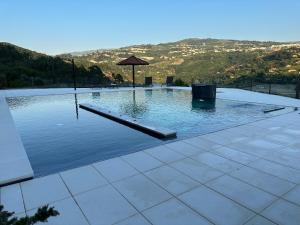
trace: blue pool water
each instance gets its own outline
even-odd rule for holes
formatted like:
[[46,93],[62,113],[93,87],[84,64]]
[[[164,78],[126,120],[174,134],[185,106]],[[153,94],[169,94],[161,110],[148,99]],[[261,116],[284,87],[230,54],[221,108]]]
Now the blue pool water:
[[78,94],[7,98],[15,121],[36,176],[44,175],[84,165],[122,155],[158,145],[167,142],[155,138],[79,108],[78,103],[89,103],[118,113],[127,115],[146,125],[168,128],[177,132],[177,140],[211,132],[263,119],[272,116],[262,112],[275,106],[217,99],[215,102],[193,101],[190,91],[166,89],[154,90],[124,91]]

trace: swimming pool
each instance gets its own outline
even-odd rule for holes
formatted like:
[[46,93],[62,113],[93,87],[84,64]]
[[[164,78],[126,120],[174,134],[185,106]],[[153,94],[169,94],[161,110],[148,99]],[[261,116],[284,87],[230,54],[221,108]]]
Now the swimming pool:
[[273,116],[262,111],[272,109],[276,106],[218,99],[214,101],[207,101],[193,100],[190,91],[170,89],[154,90],[120,91],[95,93],[40,96],[27,97],[7,98],[12,114],[36,176],[44,175],[84,165],[137,151],[143,149],[159,145],[165,142],[115,122],[79,108],[77,104],[87,103],[116,112],[122,115],[126,115],[145,125],[168,128],[177,132],[177,140],[211,132],[263,119]]

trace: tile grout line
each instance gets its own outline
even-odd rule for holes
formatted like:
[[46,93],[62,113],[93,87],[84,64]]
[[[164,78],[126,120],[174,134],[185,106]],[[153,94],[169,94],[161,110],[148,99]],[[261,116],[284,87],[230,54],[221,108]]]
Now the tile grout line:
[[27,217],[27,213],[25,203],[23,191],[21,184],[20,182],[18,185],[20,189],[21,193],[23,206],[24,208],[24,212]]
[[83,211],[80,206],[71,192],[69,188],[65,182],[62,176],[61,177],[61,173],[59,173],[59,176],[62,181],[67,189],[71,196],[71,197],[75,203],[78,207],[85,219],[88,224],[91,225],[91,224],[87,217]]
[[[244,205],[229,197],[218,191],[211,188],[212,187],[207,186],[207,182],[208,183],[212,181],[216,180],[224,176],[229,174],[224,173],[223,174],[206,182],[202,183],[196,180],[195,181],[201,185],[196,187],[195,187],[188,191],[182,193],[177,196],[179,196],[196,189],[202,186],[204,186],[212,191],[217,193],[230,200],[252,212],[255,214],[254,216],[249,219],[251,219],[255,217],[257,215],[261,215],[260,212],[258,213]],[[278,199],[276,199],[262,210],[261,211],[261,212],[270,206],[275,202],[279,200],[281,198],[272,194],[273,196],[277,198]],[[193,178],[171,166],[171,167],[184,175],[185,175],[193,179],[194,181],[194,178]],[[185,205],[187,204],[183,202]],[[190,208],[192,207],[187,206]],[[163,188],[162,185],[161,187]],[[181,201],[180,198],[179,200]],[[201,213],[200,215],[202,216]]]
[[[126,202],[132,206],[136,211],[137,212],[143,216],[146,220],[147,221],[152,225],[153,225],[137,208],[118,190],[113,184],[112,182],[111,182],[98,170],[97,169],[94,165],[93,163],[92,166],[96,171],[97,172],[106,179],[109,185],[118,193],[122,196],[125,201],[126,199]],[[133,177],[142,174],[138,171],[137,170],[138,174],[133,175],[129,177],[123,179],[121,180],[125,180],[125,179]],[[133,216],[133,215],[129,217],[127,217],[121,220],[116,222],[117,223],[124,221]],[[117,182],[122,181],[120,180],[116,181],[114,182]]]

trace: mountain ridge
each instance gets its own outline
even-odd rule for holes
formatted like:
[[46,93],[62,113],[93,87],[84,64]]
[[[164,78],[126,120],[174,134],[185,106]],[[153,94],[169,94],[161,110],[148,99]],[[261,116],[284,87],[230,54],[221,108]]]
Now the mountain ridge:
[[64,52],[66,53],[57,54],[56,56],[64,55],[66,54],[70,54],[76,56],[80,56],[98,51],[107,51],[128,48],[136,47],[151,46],[155,46],[172,44],[188,42],[193,41],[223,41],[238,42],[242,42],[247,43],[245,42],[251,43],[249,42],[256,43],[264,43],[283,44],[300,44],[300,41],[287,41],[283,42],[277,41],[266,41],[248,40],[228,39],[207,38],[206,38],[187,38],[176,41],[164,42],[163,42],[156,44],[149,43],[147,44],[137,44],[120,47],[114,48],[107,48],[91,49],[82,51]]

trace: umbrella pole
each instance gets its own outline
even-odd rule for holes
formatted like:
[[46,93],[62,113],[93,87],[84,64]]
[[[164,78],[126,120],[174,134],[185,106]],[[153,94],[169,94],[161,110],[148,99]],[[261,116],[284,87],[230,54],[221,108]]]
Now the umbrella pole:
[[136,66],[132,65],[132,69],[133,83],[133,88],[135,88],[135,67]]

